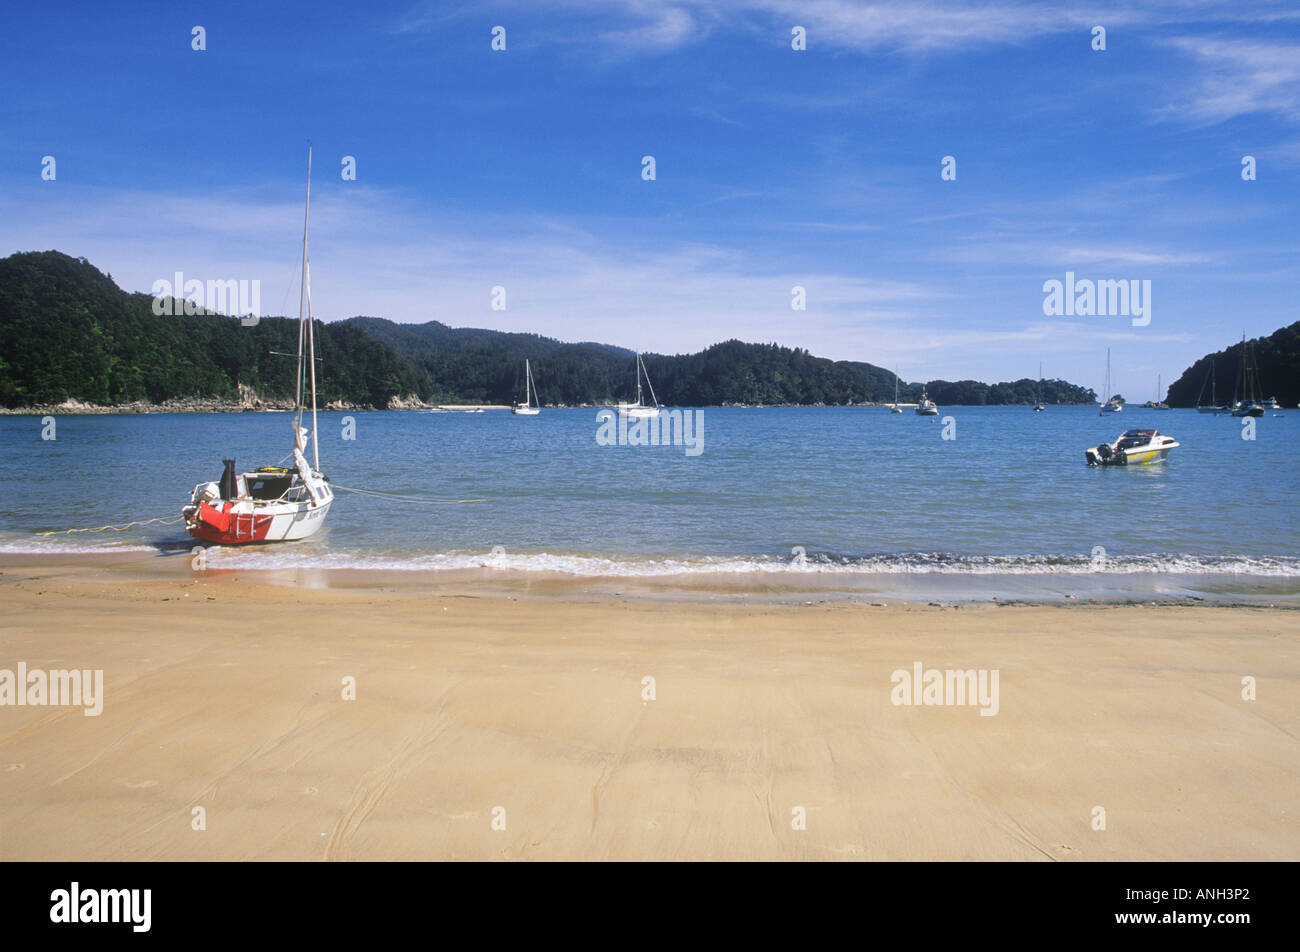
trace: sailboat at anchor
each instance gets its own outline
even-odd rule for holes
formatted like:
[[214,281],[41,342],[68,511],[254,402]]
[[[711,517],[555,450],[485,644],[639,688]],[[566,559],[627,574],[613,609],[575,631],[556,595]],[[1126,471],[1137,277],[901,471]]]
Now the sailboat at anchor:
[[529,360],[525,359],[525,400],[521,403],[516,403],[512,409],[512,413],[519,415],[539,415],[540,407],[532,403],[532,398],[536,391],[532,378]]

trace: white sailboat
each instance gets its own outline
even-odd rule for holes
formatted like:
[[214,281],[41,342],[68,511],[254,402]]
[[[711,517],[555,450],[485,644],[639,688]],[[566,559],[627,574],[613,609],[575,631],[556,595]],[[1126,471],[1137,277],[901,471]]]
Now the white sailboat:
[[1156,398],[1143,404],[1143,409],[1164,410],[1168,410],[1172,409],[1163,401],[1162,396],[1163,393],[1161,376],[1158,374],[1157,379]]
[[[1213,355],[1210,359],[1210,371],[1202,385],[1201,391],[1198,395],[1196,409],[1198,413],[1211,413],[1216,415],[1228,411],[1228,406],[1217,404],[1215,361]],[[1206,382],[1210,383],[1211,393],[1211,401],[1208,405],[1201,403]]]
[[895,388],[894,401],[892,406],[889,411],[894,414],[902,414],[903,410],[899,404],[899,379],[896,367],[895,378]]
[[540,407],[532,404],[532,397],[535,393],[535,386],[533,385],[529,361],[526,357],[525,366],[525,383],[526,387],[525,400],[522,404],[516,403],[511,411],[517,415],[539,415]]
[[[637,394],[635,403],[621,403],[616,406],[619,414],[632,419],[658,417],[660,410],[657,399],[640,355],[638,352],[636,356],[637,377],[636,386]],[[652,401],[652,405],[643,404],[642,377],[644,375],[646,387],[649,391]]]
[[1045,407],[1042,401],[1041,393],[1042,375],[1042,365],[1040,361],[1039,375],[1036,396],[1036,402],[1033,408],[1033,412],[1041,412],[1045,411]]
[[1108,347],[1107,354],[1107,366],[1105,383],[1103,397],[1105,401],[1101,407],[1099,415],[1107,413],[1121,412],[1124,404],[1114,399],[1114,394],[1111,393],[1111,374],[1110,351]]
[[[295,410],[292,421],[294,468],[267,466],[237,474],[234,459],[223,459],[225,468],[219,483],[209,482],[196,485],[182,513],[188,534],[209,543],[226,545],[295,540],[309,537],[322,527],[334,498],[326,477],[319,472],[319,455],[317,438],[314,330],[312,325],[308,247],[310,196],[311,151],[309,147],[306,209],[304,216],[304,228]],[[310,433],[302,424],[304,411],[304,387],[310,386],[313,465],[309,466],[304,455]]]
[[[1231,411],[1232,417],[1262,417],[1265,411],[1258,393],[1258,369],[1255,363],[1253,345],[1249,349],[1243,333],[1242,344],[1242,364],[1234,394],[1234,401]],[[1239,392],[1241,398],[1236,398]]]

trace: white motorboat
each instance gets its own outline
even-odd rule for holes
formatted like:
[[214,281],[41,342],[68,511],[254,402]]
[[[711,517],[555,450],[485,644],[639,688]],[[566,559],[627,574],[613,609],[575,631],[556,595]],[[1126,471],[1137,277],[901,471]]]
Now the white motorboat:
[[[311,152],[309,147],[307,193],[304,228],[295,413],[292,420],[294,438],[291,453],[294,467],[266,466],[238,474],[234,459],[223,459],[225,469],[218,483],[208,482],[196,485],[182,513],[189,535],[209,543],[226,545],[295,540],[309,537],[322,527],[334,498],[326,477],[320,473],[317,436],[314,334],[311,315],[310,280],[307,237],[309,219]],[[314,462],[309,467],[305,455],[309,434],[303,425],[305,387],[311,386],[311,441]]]
[[1159,433],[1154,429],[1131,429],[1125,431],[1117,440],[1109,444],[1104,443],[1085,450],[1085,459],[1089,466],[1142,465],[1164,461],[1170,451],[1181,446],[1173,438]]
[[526,357],[525,366],[525,401],[514,405],[512,412],[517,415],[539,415],[540,407],[532,404],[532,396],[535,392],[535,386],[533,385],[529,360]]
[[923,388],[923,392],[919,402],[915,409],[915,414],[926,416],[934,416],[938,415],[938,409],[936,404],[928,398],[928,394]]
[[[636,356],[636,368],[637,372],[636,389],[636,403],[621,403],[616,406],[619,414],[631,419],[650,418],[659,416],[660,408],[639,352]],[[643,403],[642,379],[643,375],[652,400],[652,405],[647,405]]]

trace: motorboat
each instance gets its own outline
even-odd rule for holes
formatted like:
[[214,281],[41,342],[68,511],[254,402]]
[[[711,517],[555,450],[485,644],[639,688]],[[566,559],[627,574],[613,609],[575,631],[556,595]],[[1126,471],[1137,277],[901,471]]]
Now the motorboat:
[[1117,440],[1109,444],[1105,443],[1085,450],[1086,463],[1091,466],[1142,465],[1164,461],[1170,451],[1181,446],[1176,440],[1153,429],[1131,429],[1125,431]]
[[915,409],[916,414],[926,416],[938,416],[938,409],[936,404],[928,398],[927,392],[923,389],[923,393],[919,402]]

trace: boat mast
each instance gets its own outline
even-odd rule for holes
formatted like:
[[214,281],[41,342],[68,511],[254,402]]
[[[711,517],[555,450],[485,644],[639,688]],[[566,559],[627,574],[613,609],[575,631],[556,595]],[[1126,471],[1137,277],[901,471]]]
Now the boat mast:
[[[645,379],[647,387],[650,391],[653,403],[656,408],[658,407],[658,401],[648,376],[648,372],[644,371],[644,364],[640,360],[640,356],[638,352],[638,360],[641,365],[641,369],[645,374]],[[640,401],[640,395],[638,391],[638,404]]]
[[[316,385],[314,339],[314,330],[311,312],[310,281],[308,250],[308,231],[310,200],[311,148],[309,144],[307,190],[304,223],[303,256],[303,296],[305,300],[305,312],[307,325],[308,351],[307,359],[310,366],[310,381],[312,401],[312,426],[313,468],[319,471],[319,458],[317,428]],[[300,329],[300,349],[302,335]]]

